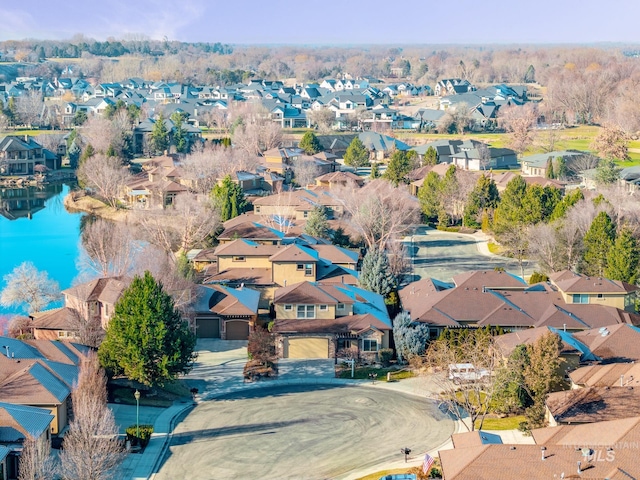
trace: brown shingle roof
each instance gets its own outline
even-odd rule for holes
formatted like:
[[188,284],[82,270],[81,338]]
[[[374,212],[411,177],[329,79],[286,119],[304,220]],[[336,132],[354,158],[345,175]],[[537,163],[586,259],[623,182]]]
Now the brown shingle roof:
[[338,290],[332,285],[323,285],[310,282],[302,282],[277,289],[274,295],[274,304],[320,304],[335,305],[339,303],[351,304],[354,303],[353,299]]
[[558,423],[591,423],[640,416],[640,389],[632,387],[590,387],[552,393],[548,395],[546,402],[548,409]]
[[591,277],[567,271],[562,271],[550,275],[550,280],[564,292],[569,294],[578,293],[617,293],[624,294],[638,290],[637,286],[631,285],[625,282],[598,277]]
[[220,240],[228,240],[238,238],[253,240],[263,240],[280,241],[282,237],[273,230],[263,225],[252,222],[248,222],[230,226],[223,231],[218,237]]
[[613,363],[604,365],[593,365],[581,367],[569,373],[569,376],[574,384],[588,387],[605,387],[632,386],[636,388],[640,388],[640,363]]
[[605,325],[608,334],[604,335],[599,329],[591,329],[576,333],[572,336],[585,345],[597,356],[606,361],[635,361],[640,360],[640,330],[626,324]]
[[255,243],[244,239],[239,239],[228,243],[219,245],[216,249],[214,253],[217,256],[250,256],[269,257],[286,248],[285,246],[277,245],[267,245]]
[[269,259],[272,262],[306,262],[313,263],[317,262],[317,259],[301,248],[297,245],[290,245],[283,248],[279,251],[271,256]]
[[208,284],[219,283],[226,283],[239,284],[243,283],[249,285],[273,285],[272,272],[271,268],[235,268],[219,272],[205,279],[204,283]]
[[99,301],[111,304],[115,304],[124,290],[125,290],[130,282],[129,278],[121,276],[101,278],[75,286],[63,291],[64,294],[77,298],[83,302],[92,301]]
[[277,333],[316,333],[320,334],[341,333],[358,333],[371,327],[378,330],[389,330],[389,326],[385,324],[369,313],[362,315],[355,315],[340,317],[333,319],[279,319],[275,321],[273,331]]
[[68,307],[59,308],[38,312],[31,315],[33,319],[31,324],[34,328],[41,329],[65,330],[70,331],[76,330],[77,327],[74,321],[77,315],[76,310]]

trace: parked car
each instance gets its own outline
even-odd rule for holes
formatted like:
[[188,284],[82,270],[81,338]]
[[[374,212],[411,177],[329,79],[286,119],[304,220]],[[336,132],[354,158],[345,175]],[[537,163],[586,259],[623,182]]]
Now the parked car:
[[453,381],[455,384],[459,384],[467,382],[477,381],[490,376],[490,373],[485,369],[476,369],[474,365],[470,363],[461,363],[457,364],[449,364],[449,379]]

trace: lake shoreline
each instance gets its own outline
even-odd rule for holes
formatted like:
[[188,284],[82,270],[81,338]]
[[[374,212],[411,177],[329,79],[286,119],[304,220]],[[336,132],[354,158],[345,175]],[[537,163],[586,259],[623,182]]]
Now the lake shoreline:
[[85,213],[93,216],[97,216],[111,221],[128,222],[130,219],[129,211],[125,210],[117,210],[90,196],[86,195],[80,196],[72,191],[65,196],[63,202],[65,209],[71,213]]

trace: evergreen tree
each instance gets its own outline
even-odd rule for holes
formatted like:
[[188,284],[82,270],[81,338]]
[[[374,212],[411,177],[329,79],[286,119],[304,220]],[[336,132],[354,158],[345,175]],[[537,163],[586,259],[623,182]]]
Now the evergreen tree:
[[396,187],[401,183],[408,183],[407,175],[412,169],[411,155],[406,152],[397,150],[393,154],[387,166],[387,168],[383,177],[390,181]]
[[308,155],[312,155],[317,153],[321,151],[322,147],[315,133],[308,131],[303,136],[299,143],[299,147]]
[[232,180],[230,175],[226,175],[220,184],[216,185],[212,190],[211,197],[215,206],[219,209],[221,217],[221,221],[224,222],[239,215],[244,212],[248,204],[241,187]]
[[565,194],[561,201],[557,203],[552,213],[549,218],[549,221],[554,221],[563,218],[568,210],[578,202],[584,199],[584,196],[581,189],[576,189],[569,193]]
[[389,262],[386,253],[382,250],[375,248],[371,248],[367,253],[363,259],[359,281],[362,288],[379,294],[386,297],[396,288],[396,280],[391,272]]
[[82,163],[85,161],[89,158],[93,157],[96,153],[94,148],[91,143],[89,143],[84,150],[80,159],[80,163]]
[[561,180],[565,180],[568,176],[568,169],[565,158],[559,155],[556,159],[555,174],[555,178]]
[[75,114],[73,118],[72,122],[74,126],[80,126],[84,124],[87,120],[88,118],[86,112],[82,110],[78,110]]
[[190,149],[187,134],[183,126],[182,120],[175,123],[174,139],[174,143],[176,147],[177,152],[182,153],[188,153]]
[[614,243],[616,234],[614,223],[606,212],[601,211],[594,219],[589,229],[584,236],[584,251],[582,260],[580,266],[580,272],[586,275],[593,276],[603,276],[604,272],[607,267],[607,261],[609,252]]
[[397,356],[399,363],[405,363],[415,356],[419,356],[424,354],[429,337],[429,327],[426,323],[412,322],[409,312],[403,311],[396,316],[393,321],[393,333]]
[[304,231],[307,234],[317,238],[321,238],[325,239],[329,238],[329,232],[330,230],[325,207],[321,206],[316,206],[311,211],[308,216]]
[[185,252],[181,251],[177,258],[176,265],[176,269],[181,276],[187,280],[194,281],[196,274],[195,270],[192,263],[189,260]]
[[344,158],[345,164],[356,168],[359,167],[369,166],[369,153],[360,139],[356,136],[350,144],[345,153]]
[[375,179],[379,177],[380,176],[377,163],[373,163],[371,167],[371,171],[370,176],[371,179]]
[[639,277],[640,253],[637,241],[628,227],[623,227],[608,253],[607,260],[607,265],[605,269],[605,275],[607,279],[623,281],[633,285]]
[[432,146],[430,146],[426,151],[423,157],[423,163],[425,166],[430,165],[432,166],[437,164],[438,162],[438,154],[436,149]]
[[596,172],[595,178],[596,182],[600,185],[608,185],[616,183],[620,178],[620,173],[621,169],[617,165],[613,159],[602,159],[599,163]]
[[346,247],[351,247],[351,240],[349,236],[344,231],[343,227],[338,227],[334,232],[332,238],[334,244],[339,246]]
[[441,180],[437,173],[430,171],[427,175],[418,191],[418,198],[421,206],[422,212],[426,219],[432,221],[437,218],[441,207]]
[[111,375],[125,375],[130,379],[151,386],[162,385],[167,381],[175,380],[179,375],[187,373],[191,370],[195,357],[194,351],[196,340],[195,336],[174,305],[172,298],[164,290],[162,285],[147,270],[143,277],[136,276],[115,305],[114,313],[107,328],[105,339],[98,352],[101,363]]
[[553,166],[553,162],[551,157],[549,157],[546,164],[546,178],[550,179],[554,179],[556,178]]
[[169,145],[169,133],[165,124],[165,120],[164,115],[160,114],[154,124],[151,134],[151,147],[155,153],[161,153],[168,149]]
[[482,174],[469,196],[464,210],[463,219],[463,225],[468,227],[477,228],[481,226],[481,222],[487,210],[492,210],[497,207],[499,200],[499,195],[497,187],[492,178]]
[[527,185],[524,179],[519,175],[509,181],[500,197],[500,202],[495,212],[494,223],[494,229],[497,234],[501,233],[522,222],[521,213],[522,215],[522,202],[527,189]]

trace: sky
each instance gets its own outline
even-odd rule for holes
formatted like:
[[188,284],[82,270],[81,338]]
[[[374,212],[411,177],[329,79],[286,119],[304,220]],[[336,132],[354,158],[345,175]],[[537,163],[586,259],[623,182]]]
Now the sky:
[[291,0],[108,0],[104,2],[25,0],[19,2],[2,0],[0,4],[0,40],[33,38],[42,39],[69,39],[78,33],[101,41],[109,37],[121,38],[126,35],[143,35],[156,39],[229,43],[235,44],[346,45],[369,44],[516,44],[599,43],[603,42],[640,43],[640,29],[637,24],[640,13],[640,0],[537,0],[531,3],[520,0],[395,1],[385,0],[321,0],[310,2]]

